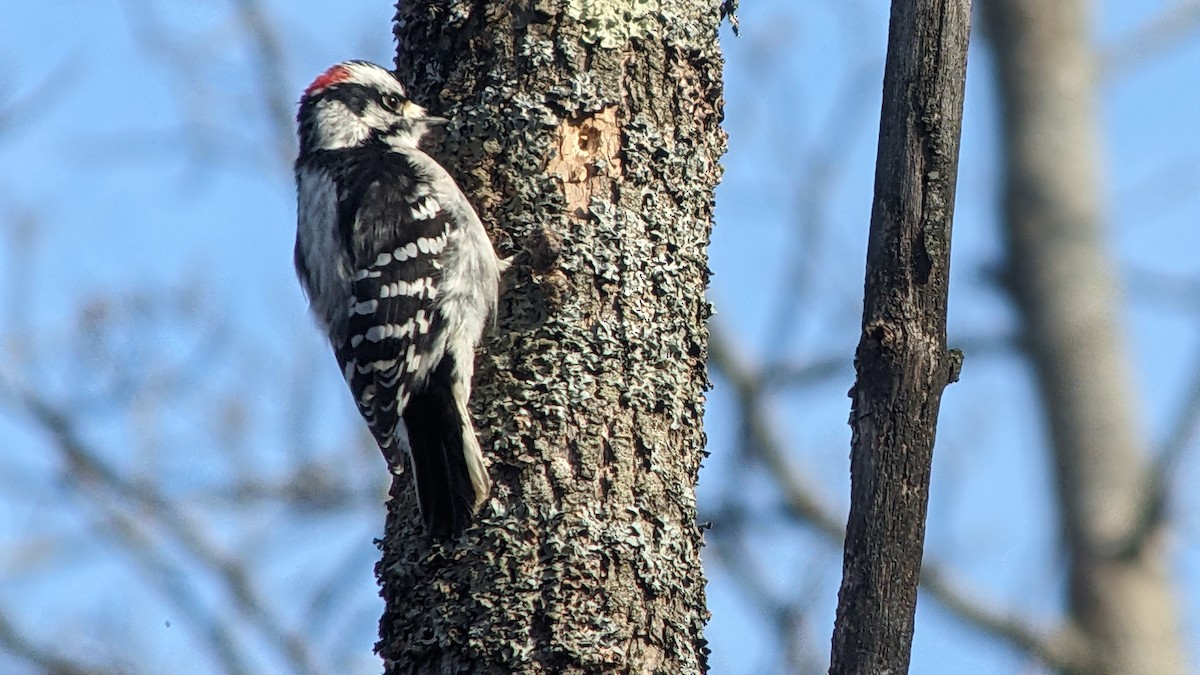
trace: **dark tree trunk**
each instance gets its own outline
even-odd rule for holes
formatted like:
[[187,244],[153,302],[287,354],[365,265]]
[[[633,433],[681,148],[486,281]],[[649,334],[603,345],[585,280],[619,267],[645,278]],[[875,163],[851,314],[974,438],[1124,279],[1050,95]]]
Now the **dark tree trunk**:
[[933,445],[941,396],[946,384],[956,379],[962,356],[946,350],[946,319],[950,247],[970,17],[970,0],[893,0],[867,261],[862,333],[856,355],[857,381],[852,392],[851,498],[830,672],[835,674],[904,673],[908,670],[925,526]]
[[476,206],[503,255],[515,255],[496,326],[477,359],[473,410],[495,487],[477,526],[444,547],[423,538],[407,476],[394,489],[377,572],[386,606],[377,647],[389,673],[694,673],[706,670],[704,583],[693,491],[705,443],[702,420],[706,376],[707,256],[714,192],[723,150],[721,60],[717,39],[720,3],[580,3],[406,0],[398,5],[398,68],[419,101],[452,118],[445,150],[448,163]]
[[1020,314],[1050,432],[1069,589],[1069,616],[1084,640],[1087,658],[1070,672],[1109,675],[1169,675],[1187,672],[1174,589],[1168,575],[1160,500],[1150,469],[1126,344],[1120,328],[1120,306],[1115,262],[1105,249],[1097,108],[1094,93],[1096,53],[1089,38],[1090,3],[1080,0],[989,0],[983,4],[985,23],[996,57],[1005,159],[1004,215],[1011,287]]

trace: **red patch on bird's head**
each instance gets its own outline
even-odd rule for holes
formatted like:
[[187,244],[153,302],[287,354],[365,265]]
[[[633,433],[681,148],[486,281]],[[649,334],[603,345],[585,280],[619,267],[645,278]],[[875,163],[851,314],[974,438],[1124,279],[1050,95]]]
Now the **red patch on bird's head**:
[[330,68],[315,79],[305,90],[304,95],[309,96],[315,92],[333,85],[337,84],[350,78],[351,74],[349,70],[346,66],[339,64]]

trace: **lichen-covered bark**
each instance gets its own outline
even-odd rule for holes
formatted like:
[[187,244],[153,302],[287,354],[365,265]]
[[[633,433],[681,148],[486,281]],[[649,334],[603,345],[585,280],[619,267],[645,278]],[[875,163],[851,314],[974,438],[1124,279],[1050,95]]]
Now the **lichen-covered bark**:
[[407,476],[395,488],[377,572],[387,606],[377,647],[389,672],[552,673],[693,673],[705,670],[705,603],[693,490],[705,442],[701,424],[706,377],[706,250],[722,150],[721,59],[716,39],[720,2],[528,2],[401,1],[397,15],[398,67],[419,101],[452,118],[445,158],[478,208],[502,255],[515,255],[496,324],[478,359],[473,406],[495,488],[475,528],[449,545],[431,544],[422,536]]
[[1120,327],[1115,263],[1104,249],[1097,106],[1094,85],[1095,52],[1090,46],[1090,4],[1084,0],[987,0],[983,5],[986,28],[996,55],[1005,155],[1005,220],[1011,289],[1018,306],[1052,438],[1063,547],[1067,557],[1070,617],[1087,643],[1088,660],[1071,671],[1090,674],[1169,675],[1186,671],[1174,590],[1168,577],[1162,523],[1150,479],[1145,436],[1137,413],[1128,352]]
[[950,250],[969,31],[970,0],[893,0],[891,15],[867,263],[862,332],[855,359],[858,376],[852,394],[851,506],[847,526],[842,580],[832,646],[831,673],[836,675],[899,674],[908,671],[925,527],[934,439],[943,388],[957,377],[962,355],[945,349]]

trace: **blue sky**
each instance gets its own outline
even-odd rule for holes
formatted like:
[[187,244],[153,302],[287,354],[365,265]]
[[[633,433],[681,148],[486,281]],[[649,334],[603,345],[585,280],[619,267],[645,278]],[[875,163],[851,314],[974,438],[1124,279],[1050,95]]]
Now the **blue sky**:
[[[314,457],[337,457],[339,439],[354,422],[349,399],[308,318],[291,270],[294,193],[260,94],[276,85],[292,99],[314,74],[345,57],[391,62],[388,3],[357,3],[331,12],[323,2],[266,3],[282,41],[284,82],[263,82],[247,35],[226,3],[56,3],[9,0],[0,29],[1,111],[16,110],[0,134],[0,224],[34,219],[37,243],[14,262],[11,228],[0,244],[9,272],[1,274],[0,339],[19,330],[33,333],[39,386],[56,396],[74,383],[55,361],[59,349],[79,335],[78,312],[116,293],[171,299],[182,288],[196,292],[198,309],[181,312],[182,329],[138,337],[170,360],[194,353],[197,333],[215,330],[241,350],[207,365],[203,387],[170,405],[153,429],[169,442],[188,442],[206,426],[188,410],[209,410],[244,377],[285,378],[317,390],[308,405],[332,421],[309,426]],[[739,40],[724,31],[729,147],[711,251],[717,321],[752,355],[783,354],[799,363],[845,354],[847,369],[834,379],[772,399],[771,413],[799,465],[836,510],[846,508],[849,362],[856,340],[886,27],[886,2],[743,2]],[[1198,279],[1200,240],[1199,38],[1191,40],[1105,80],[1100,90],[1110,245],[1129,280],[1127,320],[1149,437],[1156,446],[1177,414],[1200,350],[1195,310],[1171,299],[1183,282],[1146,283],[1147,276]],[[1048,621],[1060,607],[1059,557],[1042,435],[1028,370],[1010,354],[969,356],[962,381],[947,390],[939,435],[926,558],[948,565],[984,599]],[[119,549],[87,541],[94,521],[63,506],[56,463],[19,419],[0,416],[0,440],[16,479],[0,483],[0,547],[23,546],[48,523],[82,543],[87,564],[58,563],[54,574],[0,567],[0,607],[26,609],[15,617],[30,631],[59,625],[84,643],[108,645],[133,663],[197,673],[213,672],[213,663],[188,661],[189,628],[163,629],[177,611]],[[214,529],[220,544],[235,548],[256,536],[268,560],[263,592],[284,590],[298,569],[345,583],[357,595],[338,604],[320,639],[345,667],[371,672],[370,648],[378,609],[370,570],[382,512],[365,503],[338,517],[275,512]],[[951,312],[952,341],[1013,331],[1015,314],[989,280],[998,263],[996,120],[987,53],[977,39],[971,57],[955,228]],[[746,537],[768,587],[806,607],[801,643],[817,664],[825,660],[840,569],[840,547],[767,513]],[[709,564],[713,671],[718,674],[774,672],[781,647],[725,569]],[[959,625],[932,602],[921,602],[913,672],[1029,673],[1021,656]],[[775,489],[762,474],[731,482],[737,437],[732,402],[718,377],[707,422],[712,448],[700,488],[702,511],[735,490],[754,490],[766,511]],[[1171,501],[1177,524],[1172,561],[1184,593],[1189,641],[1200,645],[1200,571],[1193,500],[1183,490]],[[288,445],[253,434],[288,423],[289,408],[276,400],[255,400],[249,410],[267,421],[249,425],[245,471],[279,472]],[[1096,33],[1102,45],[1115,45],[1170,6],[1168,2],[1106,3],[1096,10]],[[190,456],[162,469],[185,496],[219,483],[229,469]],[[146,423],[97,411],[87,432],[98,444],[119,450],[137,444]],[[775,339],[786,269],[798,261],[804,271],[784,341]],[[829,160],[818,202],[796,198],[813,157]],[[287,672],[264,638],[251,655],[257,672]],[[200,583],[198,602],[222,611],[217,587]],[[113,464],[136,472],[136,455],[114,451]],[[797,221],[818,217],[821,229],[798,234]],[[15,290],[8,282],[14,270],[34,280]]]

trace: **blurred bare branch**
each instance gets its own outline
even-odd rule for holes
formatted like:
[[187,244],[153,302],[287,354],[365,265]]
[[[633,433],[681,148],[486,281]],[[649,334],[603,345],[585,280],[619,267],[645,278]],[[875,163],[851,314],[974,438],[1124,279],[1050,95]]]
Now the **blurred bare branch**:
[[1171,274],[1163,271],[1138,267],[1131,267],[1126,269],[1124,276],[1130,293],[1139,303],[1158,306],[1190,315],[1200,316],[1200,278],[1190,275]]
[[105,463],[91,450],[78,433],[70,417],[29,391],[14,393],[31,418],[53,439],[55,449],[60,452],[67,465],[67,475],[103,495],[111,495],[126,502],[144,523],[155,523],[176,542],[190,552],[196,561],[210,570],[220,581],[241,614],[265,636],[271,644],[278,647],[294,672],[315,675],[319,670],[304,638],[285,629],[281,620],[262,602],[241,559],[228,554],[210,540],[192,520],[179,511],[175,504],[150,483],[128,481]]
[[1036,658],[1052,669],[1063,672],[1071,672],[1075,669],[1086,668],[1090,661],[1086,645],[1078,631],[1068,624],[1049,631],[1040,631],[1030,628],[1035,624],[1029,618],[987,607],[983,600],[951,583],[946,572],[937,565],[926,563],[922,569],[921,588],[949,611],[984,634],[1000,639]]
[[1200,358],[1192,369],[1185,392],[1185,398],[1160,448],[1156,452],[1157,473],[1164,478],[1173,476],[1182,458],[1195,444],[1200,431]]
[[1182,0],[1167,8],[1151,21],[1119,39],[1107,49],[1100,52],[1100,71],[1110,79],[1122,76],[1161,56],[1166,52],[1197,36],[1200,31],[1200,0]]
[[815,495],[815,490],[805,485],[802,476],[790,466],[767,418],[763,398],[762,379],[754,373],[748,363],[734,355],[746,353],[734,348],[730,343],[731,338],[716,324],[710,327],[709,350],[710,365],[729,381],[739,405],[747,443],[752,449],[752,455],[760,457],[785,494],[785,500],[796,517],[832,539],[840,540],[843,534],[843,526],[840,519],[829,512]]
[[[144,51],[162,63],[178,88],[179,108],[184,118],[182,129],[162,131],[163,138],[154,138],[141,129],[135,138],[118,140],[125,149],[122,156],[130,156],[129,148],[157,149],[163,139],[187,149],[193,168],[208,167],[216,161],[269,169],[277,175],[288,175],[295,155],[295,142],[292,130],[292,105],[282,40],[258,0],[237,0],[236,15],[229,19],[244,32],[256,78],[255,90],[241,95],[228,91],[227,85],[208,72],[212,53],[230,31],[223,29],[210,35],[187,38],[170,26],[153,0],[125,0],[123,4],[132,32]],[[236,110],[247,107],[260,109],[274,148],[268,167],[262,167],[263,155],[259,142],[253,140],[253,129],[246,129],[244,112],[231,120],[221,120],[222,109]],[[222,107],[215,108],[205,104],[211,101],[219,102]]]
[[296,142],[293,130],[294,104],[286,75],[285,55],[275,26],[258,0],[238,0],[239,14],[244,27],[249,36],[254,55],[259,89],[281,165],[288,168],[296,155]]
[[722,527],[706,544],[709,562],[720,564],[722,568],[738,586],[748,603],[755,607],[770,625],[778,627],[777,634],[783,644],[777,668],[771,668],[765,664],[757,664],[748,672],[763,673],[776,671],[812,675],[824,672],[823,662],[805,646],[803,626],[806,622],[806,609],[813,604],[776,598],[776,592],[765,583],[767,570],[749,553],[748,543],[735,535],[740,529],[736,524],[731,527]]
[[19,629],[7,616],[5,612],[0,612],[0,645],[11,655],[38,669],[47,675],[104,675],[109,672],[115,675],[121,671],[114,668],[101,667],[94,664],[85,664],[69,661],[61,655],[61,651],[36,645],[30,637],[23,634]]
[[780,363],[764,369],[757,383],[768,389],[792,388],[816,384],[840,375],[852,375],[852,359],[843,354],[808,359],[801,363]]
[[[106,499],[104,495],[96,494],[91,506],[103,516],[102,527],[127,549],[134,564],[144,571],[144,577],[157,585],[161,592],[173,602],[190,623],[195,624],[215,659],[222,667],[222,671],[231,675],[244,675],[251,672],[232,623],[204,602],[190,580],[191,574],[185,569],[169,560],[146,527],[150,519],[130,515],[111,499]],[[67,472],[68,481],[81,489],[96,490],[97,486],[84,485],[80,476],[72,472]]]
[[[79,65],[77,57],[72,56],[62,60],[30,90],[14,100],[0,100],[0,143],[24,126],[40,119],[39,115],[56,105],[58,99],[66,93],[77,76]],[[7,95],[16,89],[15,83],[3,82],[0,91]]]
[[[844,151],[856,134],[862,132],[866,126],[864,122],[871,99],[867,94],[871,90],[869,86],[879,69],[879,63],[860,63],[840,85],[821,131],[816,136],[821,142],[808,152],[799,153],[800,165],[792,178],[792,205],[795,215],[789,228],[792,239],[784,248],[787,253],[776,305],[769,313],[768,344],[772,358],[781,358],[790,344],[800,307],[811,306],[817,283],[822,277],[821,262],[824,237],[831,231],[828,219],[838,182],[851,157]],[[792,156],[796,154],[792,148],[780,145],[778,151]]]
[[[852,356],[838,354],[812,358],[799,363],[785,362],[765,366],[752,384],[768,390],[778,390],[817,385],[841,375],[847,376],[847,382],[853,380]],[[1001,334],[969,336],[949,339],[951,348],[959,349],[973,358],[985,356],[1010,356],[1020,352],[1019,336]],[[747,387],[751,384],[741,383]]]

